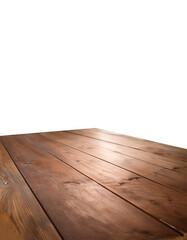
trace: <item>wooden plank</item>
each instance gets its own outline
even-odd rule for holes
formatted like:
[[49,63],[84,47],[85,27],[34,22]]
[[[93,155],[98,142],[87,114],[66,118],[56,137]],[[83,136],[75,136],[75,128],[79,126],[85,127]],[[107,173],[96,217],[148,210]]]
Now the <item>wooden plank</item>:
[[162,157],[154,154],[145,152],[135,149],[130,148],[123,146],[95,139],[80,135],[74,134],[70,132],[66,131],[67,132],[58,132],[50,133],[48,134],[53,134],[53,139],[63,138],[63,143],[68,144],[72,144],[70,145],[81,150],[87,150],[91,149],[95,146],[103,149],[107,149],[112,151],[115,152],[120,153],[131,158],[131,157],[137,159],[165,168],[170,169],[170,170],[184,174],[187,174],[187,163],[184,163],[184,162],[180,165],[177,163],[170,162],[169,158]]
[[90,177],[104,186],[108,189],[152,215],[159,219],[160,219],[169,224],[182,231],[187,231],[187,227],[186,223],[187,219],[186,213],[187,203],[187,197],[182,194],[162,186],[130,172],[120,168],[112,165],[93,157],[64,145],[62,143],[53,141],[45,137],[40,134],[34,134],[25,136],[33,143],[45,150],[56,156],[63,161],[69,164],[83,173]]
[[[88,148],[87,150],[85,142],[81,144],[81,141],[77,141],[84,147],[80,148],[85,152],[93,156],[106,161],[110,163],[114,164],[132,172],[135,173],[152,180],[163,185],[183,193],[187,193],[187,185],[185,184],[186,180],[186,176],[177,172],[172,171],[168,169],[155,165],[127,156],[105,149],[96,147],[92,145],[86,144],[90,146]],[[41,135],[50,137],[50,135],[53,139],[57,138],[58,141],[67,144],[65,136],[65,138],[61,137],[66,135],[63,133],[42,133]],[[73,142],[72,140],[71,146],[73,146]]]
[[40,240],[60,240],[61,238],[52,224],[44,212],[31,191],[27,185],[19,172],[10,158],[8,154],[4,148],[0,141],[0,240],[31,240],[35,239]]
[[97,240],[111,240],[115,239],[122,240],[126,239],[131,240],[137,239],[142,240],[157,240],[167,238],[173,238],[180,236],[177,232],[158,221],[122,199],[74,169],[61,161],[36,147],[28,141],[21,135],[16,137],[3,137],[3,143],[13,158],[16,164],[32,188],[37,197],[40,201],[44,208],[66,240]]
[[159,143],[148,141],[149,140],[140,139],[124,135],[122,135],[107,133],[105,131],[93,129],[87,129],[85,130],[74,130],[70,132],[81,134],[98,139],[105,141],[111,142],[122,145],[131,147],[132,148],[139,149],[144,151],[149,152],[174,159],[187,162],[187,150],[185,149],[167,145]]
[[94,131],[106,133],[110,135],[119,136],[124,137],[122,138],[127,139],[135,144],[137,144],[137,147],[138,149],[138,145],[141,149],[143,144],[143,147],[144,151],[153,151],[153,153],[164,156],[169,156],[167,157],[175,159],[179,160],[179,159],[185,162],[187,162],[187,149],[169,145],[152,141],[139,138],[115,133],[110,131],[99,129],[96,128]]
[[[187,162],[166,157],[161,156],[153,153],[147,152],[137,149],[136,149],[122,145],[117,144],[105,141],[87,136],[83,135],[77,130],[76,132],[74,131],[64,131],[66,132],[78,135],[83,137],[90,138],[94,141],[95,141],[99,142],[99,146],[100,145],[104,148],[119,152],[124,154],[125,153],[126,153],[131,156],[131,155],[136,157],[137,156],[142,158],[147,161],[150,161],[151,158],[153,162],[157,162],[157,161],[174,163],[174,164],[182,166],[186,168],[187,166]],[[81,129],[80,131],[82,131]]]

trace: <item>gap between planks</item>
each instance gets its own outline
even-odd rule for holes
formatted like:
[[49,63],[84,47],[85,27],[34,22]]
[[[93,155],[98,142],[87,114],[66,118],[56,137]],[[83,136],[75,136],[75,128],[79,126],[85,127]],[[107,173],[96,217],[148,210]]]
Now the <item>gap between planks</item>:
[[[183,236],[184,232],[178,229],[174,226],[170,224],[169,224],[161,219],[156,217],[152,214],[151,214],[143,209],[134,204],[133,203],[122,196],[104,185],[100,182],[86,174],[79,170],[77,168],[63,160],[63,159],[59,157],[55,154],[54,154],[49,150],[48,150],[44,147],[43,147],[39,144],[38,144],[31,140],[26,136],[23,136],[28,139],[29,142],[35,146],[43,151],[48,153],[72,168],[83,175],[87,177],[101,186],[115,195],[120,198],[132,205],[138,209],[152,217],[158,221],[174,230]],[[67,147],[74,149],[73,147],[69,146]],[[82,151],[75,149],[80,152]],[[83,154],[90,155],[86,153],[85,153]],[[67,145],[62,143],[61,143],[63,145]],[[174,191],[173,188],[172,190]]]
[[[133,165],[128,167],[128,161],[127,164],[126,162],[127,166],[123,166],[118,164],[116,164],[116,160],[115,158],[115,162],[110,160],[105,157],[105,160],[103,156],[102,157],[102,158],[95,154],[90,154],[91,149],[88,149],[87,152],[84,148],[82,151],[82,149],[72,146],[73,142],[71,139],[70,143],[71,141],[71,145],[67,144],[63,141],[67,140],[63,138],[64,133],[62,132],[57,132],[53,133],[42,133],[38,135],[40,135],[48,138],[54,141],[60,142],[60,143],[75,149],[86,154],[94,157],[98,159],[125,170],[131,172],[140,176],[151,181],[173,190],[175,191],[184,193],[183,189],[181,189],[179,188],[184,186],[182,185],[178,188],[172,186],[170,182],[164,184],[160,179],[164,177],[161,175],[160,174],[160,178],[156,178],[156,181],[154,177],[150,178],[150,176],[152,176],[150,172],[147,176],[145,176],[145,172],[139,173],[137,169],[133,169]],[[180,176],[180,172],[175,174],[175,172],[174,170],[173,173],[174,174],[178,177]],[[118,157],[117,153],[116,153],[112,151],[114,156],[114,157]],[[148,166],[151,164],[146,162],[146,165]],[[112,155],[110,153],[110,152],[109,152],[108,156]],[[58,139],[55,139],[55,135],[57,135],[56,138]],[[186,175],[182,175],[181,173],[181,176],[185,176]],[[184,177],[183,178],[179,181],[183,180]],[[161,170],[162,170],[162,166],[161,169],[158,169]],[[80,142],[80,141],[81,140],[77,141]],[[158,174],[159,173],[158,171],[157,169]],[[171,172],[167,173],[170,174],[170,173]],[[66,132],[65,134],[67,134]],[[27,136],[26,134],[25,136]],[[83,144],[85,144],[84,142]],[[109,151],[111,150],[107,150]],[[139,161],[141,161],[140,159]],[[169,171],[171,171],[170,169]],[[154,173],[153,171],[152,173]],[[175,180],[177,180],[176,178]],[[50,136],[51,135],[53,136]],[[147,172],[146,173],[147,175]]]
[[29,186],[17,167],[3,144],[0,139],[0,180],[2,180],[0,187],[0,230],[1,240],[13,240],[11,239],[20,240],[31,240],[35,239],[42,240],[53,240],[51,239],[60,240],[64,239],[59,235],[58,231],[50,220],[49,218]]
[[[48,168],[48,165],[46,165],[45,166],[46,162],[47,159],[48,164],[51,162],[54,162],[50,160],[54,160],[55,165],[57,168],[61,166],[61,168],[64,164],[66,165],[68,164],[63,163],[63,165],[61,160],[59,161],[55,161],[58,160],[57,158],[52,156],[52,158],[49,158],[48,157],[49,156],[51,156],[51,154],[47,153],[47,155],[46,157],[46,153],[45,155],[44,153],[47,151],[44,151],[39,148],[35,146],[34,148],[30,146],[34,144],[27,145],[29,144],[27,144],[25,145],[26,141],[25,140],[24,146],[29,146],[28,147],[28,148],[29,149],[25,148],[30,151],[31,154],[32,150],[34,150],[34,154],[33,156],[37,155],[39,152],[39,156],[38,154],[40,161],[39,159],[39,164],[39,166],[36,162],[36,165],[33,165],[34,169],[33,170],[35,169],[36,171],[36,167],[40,167],[43,173],[43,169],[44,170]],[[133,210],[133,212],[137,212],[137,216],[136,216],[137,218],[139,213],[140,215],[145,217],[145,220],[150,218],[151,221],[150,222],[154,222],[154,228],[153,230],[155,231],[156,226],[160,226],[159,228],[161,232],[157,232],[157,233],[159,237],[159,240],[161,236],[159,235],[162,233],[163,229],[165,229],[166,232],[166,226],[163,226],[166,224],[160,223],[159,222],[159,221],[154,219],[154,218],[149,216],[149,215],[144,213],[144,212],[139,210],[135,207],[123,200],[122,202],[123,204],[121,205],[125,205],[124,204],[129,206],[131,210],[132,208]],[[19,153],[18,156],[17,156],[16,157],[17,160],[16,161],[18,164],[19,162],[20,161],[20,164],[23,160],[24,161],[24,154],[18,152]],[[111,194],[111,192],[107,190],[106,189],[106,193],[110,196],[111,195],[116,197],[115,194]],[[72,172],[72,170],[73,170],[78,173],[78,171],[73,169],[72,167],[68,166],[71,170],[70,172]],[[116,199],[113,197],[111,197],[115,199],[115,205],[117,201],[118,202],[119,202],[118,199],[121,199],[117,197]],[[150,238],[150,236],[148,237],[148,234],[147,237],[147,238],[144,239],[148,239],[153,239],[153,236]],[[29,171],[33,169],[30,169],[30,170],[27,168],[23,168],[26,170],[24,171],[28,171],[31,172]],[[22,158],[21,156],[22,160],[19,160],[19,157],[18,158],[19,155],[22,156]],[[148,233],[143,232],[142,231],[141,235],[142,237],[142,234],[143,233],[144,235]],[[132,239],[132,237],[130,234],[128,239]],[[11,150],[11,154],[12,153],[14,154],[15,152]],[[16,146],[14,146],[14,148],[17,152],[16,148]],[[80,174],[81,176],[85,176],[81,173]],[[29,153],[25,150],[26,151],[25,154],[27,154]],[[43,160],[43,156],[45,156],[45,160],[44,158]],[[167,225],[168,232],[170,228],[169,229]],[[41,164],[42,164],[42,161],[44,165],[42,165],[40,165]],[[41,195],[43,193],[40,193],[40,197]],[[131,226],[131,230],[132,228],[134,226]],[[42,166],[45,168],[45,169],[42,168]],[[91,182],[94,182],[92,179]],[[128,209],[125,210],[128,212]],[[60,163],[62,164],[58,164],[58,162]],[[23,166],[21,165],[19,164],[19,166]],[[110,209],[109,207],[108,212]],[[14,139],[13,143],[15,141]],[[47,158],[46,160],[46,158],[47,156],[48,160]],[[111,201],[110,199],[109,203]],[[124,218],[124,217],[122,214],[123,218]],[[134,232],[130,233],[133,234],[133,233]],[[50,171],[51,173],[51,168]],[[45,198],[44,199],[46,202]],[[136,211],[134,210],[137,209]],[[128,226],[127,222],[126,223]],[[154,231],[153,233],[155,234]],[[154,238],[155,240],[155,235]],[[8,142],[7,144],[9,144]],[[43,153],[41,152],[43,152],[45,152]],[[32,155],[31,158],[32,159]],[[40,158],[41,156],[41,160]],[[48,194],[47,192],[46,194]],[[102,200],[101,198],[100,200]],[[63,220],[62,218],[61,220]],[[151,227],[151,223],[150,224]],[[123,227],[125,227],[124,225]],[[112,237],[111,239],[113,239]],[[123,237],[122,239],[124,239]],[[157,237],[156,239],[158,239]],[[61,169],[62,171],[62,168]],[[39,172],[38,173],[39,175]],[[104,191],[104,188],[103,189]],[[118,219],[119,221],[119,218]],[[162,228],[162,231],[161,230]],[[172,230],[173,232],[173,229]]]
[[[79,134],[72,131],[65,131],[64,133],[82,138],[81,137],[85,139],[85,141],[91,142],[89,141],[92,140],[92,145],[99,147],[103,146],[102,147],[103,149],[107,149],[114,152],[136,159],[158,166],[177,172],[183,174],[187,175],[187,163],[185,168],[185,163],[183,162],[181,163],[176,160],[171,161],[169,158],[154,154],[155,153],[145,152],[138,149],[133,149],[129,147],[122,145],[116,144],[112,142],[107,142],[103,140],[95,138],[90,137],[85,135]],[[61,133],[63,132],[53,132],[56,133]],[[171,166],[169,168],[168,164],[169,165]]]
[[[70,132],[79,135],[85,136],[107,142],[116,144],[117,145],[123,146],[144,152],[152,153],[153,154],[164,157],[168,157],[172,159],[172,160],[176,160],[182,163],[187,161],[187,156],[186,149],[175,147],[168,145],[154,142],[142,139],[140,139],[124,135],[112,134],[104,130],[94,129],[89,129],[83,130],[85,129],[82,129],[78,130],[70,130],[65,132]],[[121,143],[121,141],[126,139],[127,142],[129,138],[131,142],[135,141],[139,141],[141,142],[139,144],[135,142],[135,144],[131,143],[129,146],[129,144]],[[180,150],[184,152],[185,150],[185,157],[184,157],[183,153],[181,157],[180,154],[176,152]],[[170,154],[169,153],[167,148],[172,149],[174,153]],[[146,149],[145,145],[149,144],[150,146]],[[98,138],[97,134],[98,136],[100,132],[100,136]],[[136,147],[132,145],[138,145]],[[142,143],[141,141],[143,141],[143,145]],[[162,148],[166,148],[166,149],[162,149]],[[104,136],[101,135],[104,134]],[[156,144],[156,146],[153,145]]]

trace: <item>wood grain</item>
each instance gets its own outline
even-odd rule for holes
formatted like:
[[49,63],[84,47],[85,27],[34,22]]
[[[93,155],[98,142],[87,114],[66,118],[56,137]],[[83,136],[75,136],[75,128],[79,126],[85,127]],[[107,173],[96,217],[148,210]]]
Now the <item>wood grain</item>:
[[[78,142],[78,146],[77,148],[100,159],[102,159],[106,161],[121,167],[132,172],[140,175],[157,182],[163,185],[171,188],[177,191],[180,191],[184,193],[187,193],[187,186],[185,183],[186,179],[187,179],[185,175],[179,173],[150,163],[139,160],[129,156],[125,156],[121,154],[114,152],[113,151],[94,146],[90,144],[83,143],[79,139],[76,144],[76,146]],[[56,139],[60,142],[67,144],[66,138],[67,134],[65,133],[44,133],[40,135],[46,136],[50,136],[54,139]],[[69,141],[70,146],[76,147],[73,144],[75,142],[71,140],[71,144]]]
[[134,204],[138,207],[159,219],[161,219],[171,225],[182,231],[187,231],[187,218],[185,210],[187,207],[187,197],[182,194],[162,186],[158,184],[148,180],[138,175],[110,164],[94,157],[86,154],[60,143],[43,136],[55,136],[51,133],[44,133],[40,134],[26,135],[26,136],[32,143],[37,145],[54,155],[63,161],[69,164],[80,171],[98,182],[104,186],[108,189],[117,194],[123,198]]
[[44,212],[29,188],[25,182],[4,148],[0,141],[0,240],[31,240],[35,239],[40,240],[60,240],[61,238]]
[[137,148],[143,146],[143,148],[145,151],[149,151],[159,155],[164,156],[175,159],[179,160],[180,159],[182,161],[187,162],[187,149],[169,145],[152,141],[139,138],[116,133],[105,130],[99,129],[96,128],[95,131],[102,132],[116,136],[121,136],[125,139],[129,139],[131,141],[135,144],[137,144]]
[[121,135],[101,130],[97,129],[87,129],[85,130],[80,130],[76,131],[76,130],[71,131],[71,132],[76,133],[95,138],[105,141],[112,142],[116,144],[127,146],[128,146],[132,148],[139,149],[144,151],[149,152],[162,156],[168,157],[172,159],[174,159],[186,162],[187,160],[187,150],[185,149],[167,145],[150,141],[142,139],[132,137],[124,135]]
[[92,138],[78,134],[78,131],[74,132],[68,131],[64,131],[66,132],[54,132],[54,133],[66,135],[66,139],[71,143],[71,142],[77,140],[76,144],[78,144],[81,139],[82,147],[85,148],[89,142],[91,144],[95,146],[96,146],[126,155],[126,156],[130,156],[134,158],[154,164],[171,170],[185,174],[187,174],[187,162],[182,161],[165,157],[155,154],[147,152],[141,151],[141,150],[128,147],[117,144],[104,141],[97,139]]
[[[31,144],[27,139],[21,136],[15,137],[3,137],[2,140],[7,150],[14,160],[17,166],[31,187],[33,191],[59,231],[66,240],[84,240],[96,240],[105,239],[109,240],[116,239],[120,240],[125,239],[132,240],[136,239],[143,240],[156,240],[170,238],[175,238],[180,235],[178,233],[132,205],[84,175],[66,164]],[[70,152],[75,161],[80,160],[74,154]],[[66,149],[67,156],[64,155],[64,160],[69,158],[68,150]],[[110,173],[107,177],[110,182]],[[98,171],[101,171],[99,166]]]

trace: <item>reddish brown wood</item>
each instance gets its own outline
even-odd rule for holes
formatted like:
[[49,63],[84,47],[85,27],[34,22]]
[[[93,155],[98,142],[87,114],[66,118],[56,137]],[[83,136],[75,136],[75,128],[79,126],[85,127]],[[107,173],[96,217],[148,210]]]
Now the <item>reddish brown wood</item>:
[[[0,189],[0,203],[4,203],[2,208],[0,204],[0,240],[6,237],[2,229],[9,229],[9,239],[23,240],[28,239],[59,239],[58,231],[65,240],[105,240],[126,240],[147,240],[186,239],[187,225],[187,216],[186,212],[187,206],[186,184],[187,150],[117,134],[98,129],[86,129],[70,131],[8,136],[0,137],[6,149],[0,147],[0,152],[3,152],[3,167],[0,171],[0,178],[7,175],[12,179],[21,179],[16,184],[24,182],[35,202],[36,206],[30,201],[24,202],[27,194],[25,188],[21,189],[14,184],[9,188]],[[7,201],[1,196],[10,196],[14,196],[17,190],[25,197],[18,199],[14,197]],[[6,217],[11,213],[12,209],[20,214],[13,214],[10,220]],[[19,202],[25,204],[26,208],[21,210]],[[39,215],[42,219],[43,215],[48,220],[43,220],[41,225]],[[49,227],[45,230],[45,221],[49,222]],[[7,209],[8,215],[4,215],[4,210]],[[16,171],[12,171],[12,163]],[[30,225],[30,230],[25,233]],[[13,161],[8,157],[9,153]],[[5,161],[7,155],[9,160]],[[37,219],[31,220],[33,216]],[[0,157],[0,167],[2,162]]]
[[127,156],[131,156],[131,157],[157,165],[178,172],[182,173],[187,174],[187,162],[182,161],[165,157],[155,154],[128,147],[117,144],[112,143],[100,140],[101,139],[96,139],[85,136],[78,134],[78,131],[72,131],[74,132],[68,131],[64,131],[66,132],[54,132],[54,133],[66,135],[66,139],[71,143],[76,141],[76,144],[79,144],[80,139],[81,140],[82,146],[82,148],[87,148],[85,147],[89,144],[93,144],[92,145],[117,152]]
[[174,159],[187,162],[187,153],[186,149],[176,147],[163,144],[150,141],[142,139],[132,137],[124,135],[121,135],[113,133],[108,133],[107,131],[96,129],[87,129],[85,130],[80,130],[76,131],[76,130],[70,132],[86,135],[85,136],[91,137],[110,142],[121,145],[128,146],[132,148],[138,149],[142,150],[146,152],[149,152]]
[[187,231],[187,224],[186,226],[187,217],[185,211],[187,204],[187,196],[162,186],[161,185],[148,180],[140,176],[115,166],[96,158],[71,148],[60,143],[42,136],[40,135],[55,136],[51,133],[46,133],[44,134],[36,134],[27,136],[33,143],[51,153],[62,160],[98,182],[104,186],[108,189],[114,192],[143,210],[154,216],[159,219],[161,219],[170,224],[183,231]]
[[[77,142],[79,146],[77,148],[98,158],[106,161],[121,167],[132,172],[157,182],[165,186],[167,186],[177,191],[180,191],[184,193],[187,193],[187,185],[184,184],[186,179],[186,176],[177,172],[169,170],[170,169],[165,168],[137,159],[114,152],[109,150],[94,146],[89,144],[81,143],[81,140],[78,140]],[[59,139],[57,140],[61,142],[67,144],[66,137],[62,138],[68,134],[60,133],[43,133],[42,135],[46,136],[50,136],[54,139]],[[73,142],[69,145],[74,147]]]
[[0,240],[31,240],[35,239],[40,240],[60,240],[61,238],[48,218],[40,206],[19,172],[13,163],[8,154],[0,141]]

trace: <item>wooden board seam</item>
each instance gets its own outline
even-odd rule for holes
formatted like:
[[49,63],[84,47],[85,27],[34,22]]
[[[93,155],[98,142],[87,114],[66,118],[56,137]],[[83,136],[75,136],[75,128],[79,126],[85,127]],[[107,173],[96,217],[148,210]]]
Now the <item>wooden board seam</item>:
[[[91,129],[95,130],[94,129],[99,132],[104,132],[112,135],[119,136],[117,135],[122,136],[132,138],[140,140],[142,140],[142,138],[138,137],[136,137],[124,134],[117,133],[110,131],[98,128],[90,128],[87,130],[93,130]],[[180,147],[166,144],[154,141],[153,140],[143,139],[144,140],[151,143],[156,143],[164,146],[168,146],[176,148],[183,150],[187,150],[184,148]],[[81,130],[80,128],[79,130]],[[82,130],[84,130],[83,128]],[[72,129],[71,131],[73,131]]]
[[[68,132],[79,135],[88,137],[94,139],[95,139],[106,142],[111,143],[113,143],[114,145],[114,142],[109,141],[105,140],[90,136],[85,135],[80,133],[76,133],[71,130],[69,131]],[[133,146],[117,143],[115,142],[115,144],[120,146],[125,146],[129,148],[136,149],[134,150],[139,150],[143,152],[147,152],[145,153],[149,152],[149,151],[136,147],[131,147]],[[160,156],[164,156],[163,155],[155,153],[151,153],[153,152],[150,153]],[[184,150],[186,150],[185,148]]]
[[47,154],[51,155],[62,162],[78,172],[88,178],[96,183],[118,197],[127,202],[133,206],[140,210],[151,217],[160,222],[171,229],[176,232],[182,236],[184,236],[184,233],[180,230],[179,230],[173,226],[169,224],[161,219],[159,219],[151,214],[147,213],[146,211],[132,203],[118,194],[108,188],[102,184],[98,182],[99,181],[93,179],[89,176],[83,173],[71,165],[64,161],[60,158],[58,157],[54,154],[45,149],[37,144],[33,142],[25,136],[24,136],[30,143],[38,148],[43,151],[49,153]]
[[[177,192],[185,194],[186,193],[184,193],[173,188],[163,184],[155,181],[138,173],[131,170],[124,168],[126,167],[119,166],[113,163],[98,157],[83,151],[84,150],[81,150],[78,148],[73,147],[67,144],[60,142],[56,140],[53,140],[57,142],[58,142],[63,145],[67,146],[71,148],[81,152],[83,153],[91,156],[107,163],[113,165],[117,167],[125,170],[132,173],[142,177],[143,178],[144,178],[150,181],[162,186]],[[49,140],[51,139],[45,136],[45,138],[49,139]],[[27,139],[30,141],[28,138]]]
[[40,202],[30,186],[21,172],[15,163],[12,157],[7,149],[1,140],[0,141],[2,144],[8,155],[12,161],[16,168],[20,174],[24,182],[25,182],[29,189],[32,193],[38,203],[42,209],[44,213],[50,222],[53,226],[54,228],[57,232],[61,238],[63,240],[65,240],[58,230],[48,214],[47,213]]

